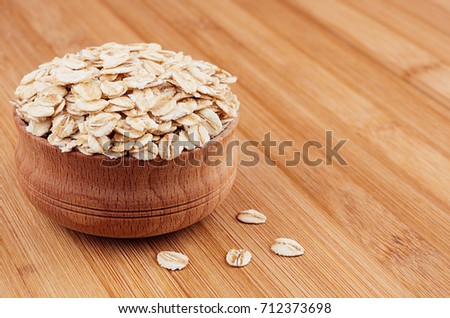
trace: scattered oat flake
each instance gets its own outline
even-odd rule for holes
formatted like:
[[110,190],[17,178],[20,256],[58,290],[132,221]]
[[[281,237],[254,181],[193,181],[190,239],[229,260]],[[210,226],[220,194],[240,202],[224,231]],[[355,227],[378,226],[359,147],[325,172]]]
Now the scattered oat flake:
[[250,252],[246,250],[242,249],[231,249],[227,254],[226,256],[226,260],[228,264],[234,267],[243,267],[247,265],[250,261],[252,256]]
[[164,268],[171,270],[179,270],[184,268],[188,265],[189,259],[186,255],[177,252],[171,251],[162,251],[157,254],[157,260],[158,264]]
[[266,222],[267,218],[264,214],[252,209],[248,209],[250,210],[245,210],[238,213],[236,217],[241,222],[251,224],[261,224]]
[[277,255],[290,257],[302,255],[305,253],[304,249],[299,243],[294,240],[286,238],[278,238],[274,241],[276,242],[271,246],[271,250]]

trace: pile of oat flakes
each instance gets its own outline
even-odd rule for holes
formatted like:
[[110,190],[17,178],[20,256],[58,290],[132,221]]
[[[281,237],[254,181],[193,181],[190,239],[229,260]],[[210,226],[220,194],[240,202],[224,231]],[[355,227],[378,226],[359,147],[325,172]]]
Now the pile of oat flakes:
[[126,45],[108,43],[98,47],[90,47],[40,65],[38,69],[24,76],[16,90],[14,103],[18,115],[28,123],[27,130],[34,135],[47,138],[48,142],[66,152],[76,149],[85,155],[102,154],[114,159],[127,155],[144,160],[154,159],[158,156],[168,160],[175,158],[183,150],[202,146],[222,131],[233,118],[237,117],[239,102],[228,86],[237,80],[234,76],[212,64],[198,60],[193,60],[190,56],[162,49],[160,45],[142,43]]

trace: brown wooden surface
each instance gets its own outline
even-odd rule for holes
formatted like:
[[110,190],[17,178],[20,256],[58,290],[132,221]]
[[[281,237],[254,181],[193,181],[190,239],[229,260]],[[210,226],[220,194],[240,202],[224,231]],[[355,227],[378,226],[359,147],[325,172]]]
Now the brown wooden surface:
[[[0,296],[195,297],[206,296],[246,297],[324,296],[403,297],[450,296],[449,258],[450,154],[450,7],[447,1],[371,0],[202,1],[198,0],[132,1],[108,0],[72,1],[2,0],[0,18],[0,192]],[[282,155],[271,153],[278,166],[239,167],[235,184],[228,198],[212,215],[194,226],[173,234],[148,239],[128,240],[104,239],[76,233],[62,228],[41,215],[27,200],[19,187],[13,157],[17,136],[8,102],[21,76],[54,56],[109,41],[123,42],[158,42],[168,49],[185,52],[220,65],[239,77],[239,83],[233,87],[242,102],[240,124],[236,135],[242,140],[259,140],[270,130],[275,141],[294,140],[295,146]],[[341,152],[349,165],[284,167],[282,163],[308,140],[325,141],[325,130],[333,130],[335,139],[350,139]],[[297,239],[306,248],[306,254],[298,258],[279,258],[270,251],[270,244],[277,236]],[[170,272],[158,266],[155,257],[158,252],[166,249],[180,251],[190,256],[190,266],[179,272]],[[225,262],[225,253],[232,247],[245,247],[253,252],[252,262],[244,269],[230,268]],[[241,224],[234,220],[235,212],[248,208],[258,209],[268,216],[267,224],[255,226]],[[313,156],[324,157],[324,149],[312,151]]]

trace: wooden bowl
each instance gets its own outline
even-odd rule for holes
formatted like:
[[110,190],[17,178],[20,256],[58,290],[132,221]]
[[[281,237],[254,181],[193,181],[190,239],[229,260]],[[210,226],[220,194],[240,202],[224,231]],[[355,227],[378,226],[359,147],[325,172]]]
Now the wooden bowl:
[[[236,174],[238,155],[237,147],[232,147],[231,151],[226,151],[226,146],[232,139],[237,123],[237,119],[229,123],[225,130],[204,147],[182,152],[177,160],[168,161],[158,158],[154,160],[144,161],[129,157],[118,159],[110,159],[102,155],[87,156],[77,151],[62,153],[57,147],[50,145],[46,139],[37,137],[26,131],[26,124],[15,114],[15,122],[19,132],[19,139],[15,155],[19,181],[23,190],[34,206],[60,225],[81,232],[99,236],[123,238],[132,238],[154,236],[179,230],[199,221],[211,213],[230,191]],[[217,150],[221,144],[224,153],[210,158],[211,161],[222,160],[219,165],[206,164],[206,152]]]

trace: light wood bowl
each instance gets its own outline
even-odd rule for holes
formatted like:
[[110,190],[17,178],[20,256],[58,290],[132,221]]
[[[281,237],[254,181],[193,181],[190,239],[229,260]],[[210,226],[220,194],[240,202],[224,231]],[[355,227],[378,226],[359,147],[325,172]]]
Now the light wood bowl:
[[[213,151],[214,144],[181,153],[180,160],[196,159],[201,164],[193,165],[188,162],[183,166],[178,165],[173,161],[166,161],[159,158],[149,161],[141,161],[131,157],[113,160],[101,155],[87,156],[77,151],[62,153],[57,147],[50,145],[46,139],[35,136],[26,131],[26,124],[14,113],[15,122],[19,132],[19,139],[15,155],[18,177],[21,187],[35,207],[60,225],[81,232],[99,236],[123,238],[132,238],[154,236],[179,230],[195,223],[208,216],[227,195],[231,189],[237,170],[238,151],[236,146],[227,155],[226,146],[232,138],[237,124],[237,118],[212,140],[221,144],[224,150],[222,155],[211,157],[211,160],[221,159],[222,164],[214,166],[207,165],[203,159],[207,150]],[[226,158],[231,162],[227,165]]]

